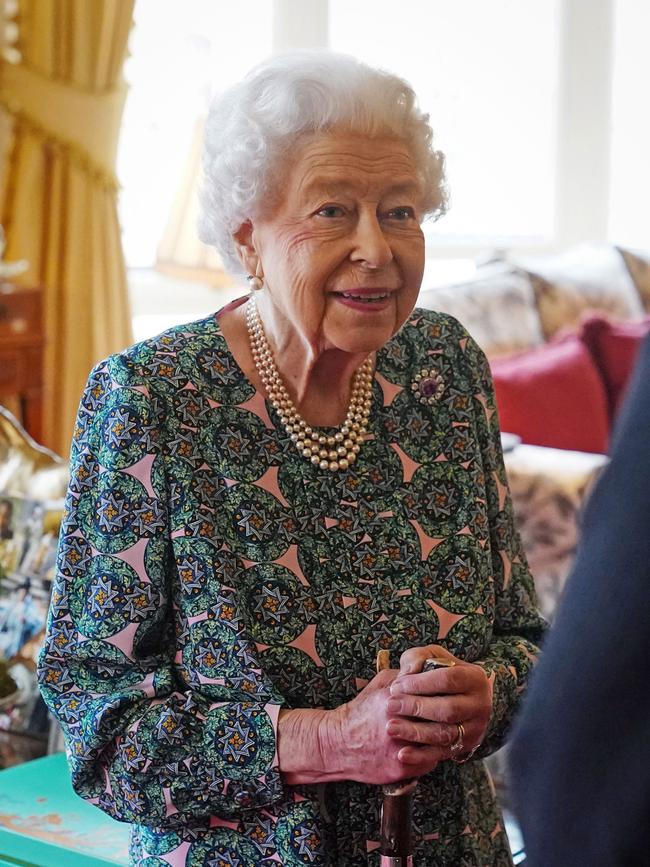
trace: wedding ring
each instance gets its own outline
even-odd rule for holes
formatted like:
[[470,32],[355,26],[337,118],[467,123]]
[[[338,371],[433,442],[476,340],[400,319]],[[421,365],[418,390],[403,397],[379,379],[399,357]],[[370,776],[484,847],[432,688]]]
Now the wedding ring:
[[450,748],[450,752],[452,757],[463,751],[464,746],[463,742],[465,734],[465,730],[462,723],[456,723],[457,728],[458,732],[457,737],[451,745]]

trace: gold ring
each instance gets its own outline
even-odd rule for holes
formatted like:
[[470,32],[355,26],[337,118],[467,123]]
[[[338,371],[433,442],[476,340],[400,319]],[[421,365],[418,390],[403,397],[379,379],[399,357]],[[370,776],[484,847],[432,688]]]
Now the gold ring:
[[456,755],[463,750],[464,745],[463,742],[465,735],[465,731],[464,727],[462,723],[456,723],[458,733],[456,738],[450,747],[450,751],[452,756]]

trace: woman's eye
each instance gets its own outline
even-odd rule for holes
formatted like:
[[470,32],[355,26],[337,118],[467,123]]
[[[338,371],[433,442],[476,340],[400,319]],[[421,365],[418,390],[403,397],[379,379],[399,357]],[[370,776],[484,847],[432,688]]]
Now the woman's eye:
[[343,216],[343,209],[339,206],[329,205],[320,209],[317,213],[319,216],[323,216],[327,218],[335,218]]
[[391,209],[388,213],[388,217],[392,219],[402,220],[406,220],[411,219],[415,217],[415,213],[413,208],[409,207],[398,207]]

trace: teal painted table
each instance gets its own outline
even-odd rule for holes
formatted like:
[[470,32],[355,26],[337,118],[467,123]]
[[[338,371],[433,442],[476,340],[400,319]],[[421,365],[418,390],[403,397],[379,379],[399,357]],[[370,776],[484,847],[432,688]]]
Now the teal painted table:
[[64,754],[60,753],[0,771],[0,865],[15,867],[106,867],[110,865],[128,865],[128,846],[129,826],[115,821],[77,796],[71,786]]

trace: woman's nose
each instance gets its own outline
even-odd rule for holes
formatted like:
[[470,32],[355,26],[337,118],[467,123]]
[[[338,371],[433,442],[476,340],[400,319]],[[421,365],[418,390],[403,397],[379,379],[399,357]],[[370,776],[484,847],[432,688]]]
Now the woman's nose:
[[392,261],[393,255],[391,247],[382,229],[381,223],[375,213],[360,215],[356,225],[353,250],[351,256],[352,260],[366,265],[367,267],[376,268],[384,267]]

